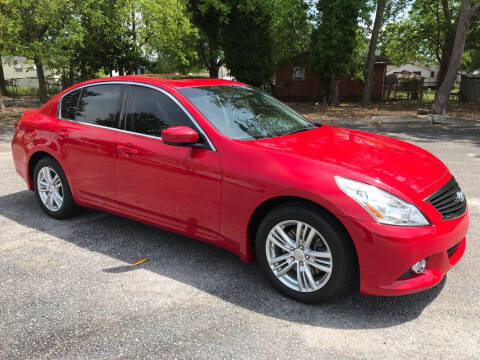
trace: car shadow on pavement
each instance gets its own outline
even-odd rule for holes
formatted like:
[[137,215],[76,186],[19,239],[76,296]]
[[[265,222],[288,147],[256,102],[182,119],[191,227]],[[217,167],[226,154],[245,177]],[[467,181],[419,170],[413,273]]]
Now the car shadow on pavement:
[[[87,250],[104,254],[119,261],[118,267],[107,267],[100,262],[97,269],[111,276],[129,276],[124,273],[141,268],[186,284],[240,307],[275,318],[322,327],[352,329],[385,328],[408,322],[418,317],[422,312],[440,293],[445,283],[445,279],[436,287],[421,293],[399,297],[379,297],[367,296],[352,292],[325,304],[307,305],[285,298],[274,290],[260,274],[256,264],[245,264],[234,255],[222,249],[130,220],[98,211],[85,209],[71,219],[60,221],[48,217],[39,207],[32,192],[26,190],[0,197],[0,215],[21,225],[53,236]],[[128,265],[140,257],[146,257],[150,260],[134,268]]]

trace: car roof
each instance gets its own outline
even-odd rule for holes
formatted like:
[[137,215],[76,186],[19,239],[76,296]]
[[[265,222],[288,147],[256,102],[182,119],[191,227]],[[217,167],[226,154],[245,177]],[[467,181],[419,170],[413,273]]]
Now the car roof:
[[200,78],[169,74],[150,74],[146,75],[131,75],[111,77],[102,78],[90,80],[80,84],[110,81],[134,81],[152,84],[160,84],[175,88],[189,87],[210,86],[240,85],[245,86],[245,84],[239,82],[221,79]]

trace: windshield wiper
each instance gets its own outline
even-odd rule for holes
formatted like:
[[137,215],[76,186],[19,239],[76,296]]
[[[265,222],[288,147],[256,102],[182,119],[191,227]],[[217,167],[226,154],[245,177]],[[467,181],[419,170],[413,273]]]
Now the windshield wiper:
[[290,131],[284,134],[285,135],[287,135],[301,132],[313,129],[316,127],[303,127],[305,128],[301,128]]

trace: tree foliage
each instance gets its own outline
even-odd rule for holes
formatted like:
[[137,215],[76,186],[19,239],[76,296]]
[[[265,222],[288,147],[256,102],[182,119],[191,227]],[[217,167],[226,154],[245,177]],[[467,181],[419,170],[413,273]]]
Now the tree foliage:
[[198,33],[187,16],[186,4],[177,0],[55,0],[32,1],[0,0],[0,6],[2,19],[0,45],[0,51],[13,55],[24,56],[35,61],[39,78],[42,101],[46,99],[46,91],[42,75],[44,65],[61,75],[64,86],[71,85],[74,81],[86,79],[117,70],[121,73],[134,73],[140,68],[153,68],[157,70],[173,72],[186,72],[193,68],[198,68],[198,57],[194,47]]
[[189,0],[189,10],[191,14],[193,23],[199,29],[199,36],[197,40],[197,46],[198,54],[200,59],[207,69],[212,78],[218,77],[218,71],[220,67],[224,62],[222,46],[223,34],[225,26],[228,21],[228,17],[230,12],[230,4],[221,0]]
[[[398,65],[406,63],[418,63],[427,65],[436,63],[440,64],[439,83],[441,83],[449,64],[459,15],[460,1],[456,0],[414,0],[407,17],[391,23],[386,26],[381,36],[381,49],[389,58],[392,63]],[[470,57],[475,54],[474,49],[480,45],[478,40],[480,36],[478,22],[478,17],[472,19],[472,25],[468,32],[462,68],[467,69]]]
[[[312,26],[308,18],[308,5],[302,0],[189,0],[189,9],[192,15],[192,20],[199,30],[198,50],[199,56],[212,77],[217,77],[219,67],[223,64],[227,64],[234,76],[243,81],[253,81],[258,84],[267,82],[273,73],[272,67],[282,60],[290,59],[299,54],[308,50]],[[248,63],[251,69],[247,75],[245,68]],[[243,65],[238,57],[243,53]],[[256,74],[261,77],[257,80],[252,74]],[[261,65],[265,66],[265,70],[259,69]],[[262,72],[270,72],[267,76]]]
[[315,74],[321,79],[324,86],[330,84],[326,89],[327,93],[332,94],[331,103],[335,105],[339,104],[338,82],[341,77],[352,72],[356,66],[354,65],[357,60],[355,50],[359,48],[359,19],[362,9],[365,5],[365,2],[361,0],[318,0],[316,8],[317,12],[315,19],[316,25],[312,35],[311,55],[312,69]]
[[271,23],[272,21],[272,16],[264,2],[260,0],[234,0],[230,9],[229,20],[225,27],[225,31],[223,37],[223,49],[225,56],[225,62],[232,75],[239,80],[255,86],[259,86],[268,82],[274,71],[274,60],[273,35]]
[[2,41],[8,53],[17,55],[22,55],[30,59],[34,60],[36,67],[41,101],[47,101],[47,91],[44,70],[44,65],[45,59],[55,45],[55,40],[62,26],[62,19],[66,17],[70,5],[69,0],[52,0],[46,1],[22,0],[21,2],[13,0],[1,0],[0,5],[4,17],[8,19],[8,25],[5,33],[2,33]]

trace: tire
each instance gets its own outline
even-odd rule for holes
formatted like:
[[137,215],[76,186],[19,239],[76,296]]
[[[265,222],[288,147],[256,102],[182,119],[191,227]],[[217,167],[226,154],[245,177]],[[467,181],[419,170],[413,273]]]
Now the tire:
[[[33,179],[35,195],[42,209],[51,217],[57,219],[65,219],[71,217],[77,209],[73,199],[69,185],[65,175],[60,165],[53,158],[45,157],[38,161],[35,167]],[[51,179],[48,179],[48,173]]]
[[[355,278],[356,260],[355,251],[349,236],[333,216],[319,209],[300,203],[291,203],[279,207],[267,214],[260,224],[256,234],[255,245],[257,260],[262,271],[272,285],[283,294],[298,301],[306,303],[318,303],[327,301],[339,295],[349,288]],[[290,240],[286,241],[279,227]],[[301,234],[297,241],[297,233]],[[297,276],[299,268],[301,276]]]

